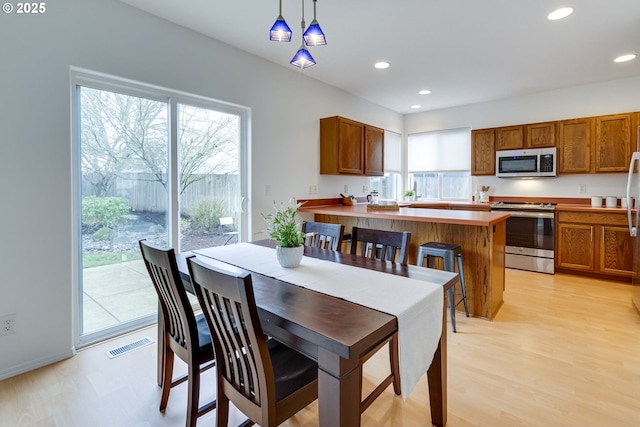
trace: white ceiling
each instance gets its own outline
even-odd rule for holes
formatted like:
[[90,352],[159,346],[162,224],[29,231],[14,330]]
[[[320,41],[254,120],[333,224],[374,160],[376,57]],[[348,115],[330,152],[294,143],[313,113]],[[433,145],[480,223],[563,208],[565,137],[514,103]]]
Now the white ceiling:
[[[626,53],[640,53],[640,0],[317,0],[317,18],[327,38],[328,45],[308,48],[318,64],[300,72],[365,99],[404,114],[476,103],[582,84],[640,76],[640,57],[628,63],[615,64],[613,58]],[[278,15],[278,0],[119,0],[128,4],[288,68],[296,69],[288,63],[301,44],[301,0],[282,0],[283,16],[293,31],[292,43],[269,42],[269,30]],[[546,19],[548,13],[560,6],[574,7],[574,13],[564,20],[550,21]],[[313,18],[312,0],[305,0],[305,18],[307,26]],[[372,64],[381,60],[388,61],[392,66],[385,70],[374,69]],[[420,89],[432,89],[430,95],[418,95]],[[421,109],[411,109],[414,104],[422,105]]]

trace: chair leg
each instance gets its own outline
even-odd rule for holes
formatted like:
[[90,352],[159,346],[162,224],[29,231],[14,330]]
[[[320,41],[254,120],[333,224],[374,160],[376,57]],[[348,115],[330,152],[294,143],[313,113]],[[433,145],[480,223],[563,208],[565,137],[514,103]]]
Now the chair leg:
[[466,317],[469,317],[469,312],[467,303],[466,290],[464,279],[464,276],[462,262],[462,258],[460,255],[457,257],[459,276],[460,276],[461,296],[462,296],[463,304],[465,309],[465,313]]
[[451,288],[447,291],[448,293],[448,304],[450,311],[450,316],[452,325],[452,329],[454,333],[458,331],[456,330],[455,315],[455,294],[453,286],[452,288]]
[[228,397],[224,393],[223,388],[221,382],[224,380],[218,375],[217,397],[217,401],[216,426],[221,427],[225,427],[228,425],[229,405],[229,401]]
[[174,354],[165,341],[164,358],[164,362],[162,384],[162,393],[160,403],[160,411],[164,411],[167,405],[170,391],[172,386],[172,379],[174,363]]
[[399,349],[398,336],[396,333],[391,340],[389,344],[389,353],[391,365],[391,370],[393,377],[393,384],[394,392],[397,396],[401,394],[400,380],[399,357]]
[[186,427],[195,427],[197,422],[198,414],[200,383],[200,367],[197,361],[193,360],[188,366],[188,397],[187,408]]

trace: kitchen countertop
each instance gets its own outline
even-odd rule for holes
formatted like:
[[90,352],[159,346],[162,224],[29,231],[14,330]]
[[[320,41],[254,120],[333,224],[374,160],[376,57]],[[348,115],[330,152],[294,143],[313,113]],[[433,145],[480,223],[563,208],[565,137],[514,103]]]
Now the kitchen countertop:
[[366,203],[357,205],[347,206],[342,205],[299,207],[299,213],[307,213],[342,216],[385,219],[437,223],[482,226],[488,226],[496,224],[507,219],[510,215],[506,212],[494,212],[463,210],[435,209],[426,209],[411,207],[400,207],[398,211],[383,210],[379,211],[368,211]]

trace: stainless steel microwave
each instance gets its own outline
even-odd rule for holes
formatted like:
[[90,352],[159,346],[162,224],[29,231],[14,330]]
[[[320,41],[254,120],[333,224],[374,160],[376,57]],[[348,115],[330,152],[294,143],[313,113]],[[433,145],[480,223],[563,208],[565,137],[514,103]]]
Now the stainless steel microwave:
[[523,177],[556,177],[556,166],[557,154],[555,146],[549,148],[544,148],[496,151],[496,176],[504,178]]

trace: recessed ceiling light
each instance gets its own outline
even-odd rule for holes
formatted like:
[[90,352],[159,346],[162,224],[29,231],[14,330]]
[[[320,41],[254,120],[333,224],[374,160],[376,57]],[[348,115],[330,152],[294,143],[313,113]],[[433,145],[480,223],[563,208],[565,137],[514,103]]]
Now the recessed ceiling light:
[[425,89],[426,90],[421,90],[418,92],[420,95],[424,95],[432,93],[431,92],[431,90]]
[[374,67],[378,69],[385,69],[389,67],[391,65],[387,62],[382,61],[374,64]]
[[423,106],[419,105],[415,104],[417,105],[412,105],[411,108],[414,109],[418,109],[422,107]]
[[568,16],[573,13],[573,8],[568,7],[564,7],[555,10],[546,17],[550,20],[557,20],[562,19]]
[[614,59],[614,62],[618,63],[622,62],[626,62],[634,59],[638,56],[635,54],[625,54],[627,55],[622,55]]

